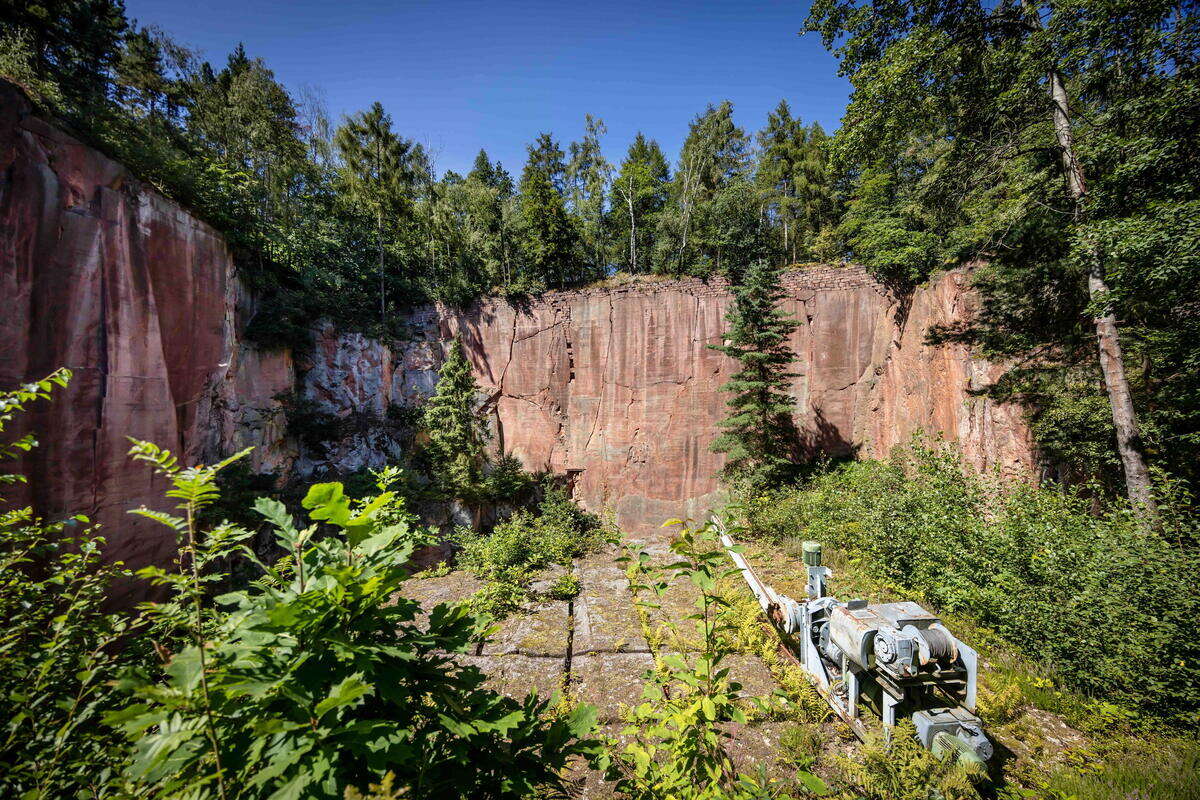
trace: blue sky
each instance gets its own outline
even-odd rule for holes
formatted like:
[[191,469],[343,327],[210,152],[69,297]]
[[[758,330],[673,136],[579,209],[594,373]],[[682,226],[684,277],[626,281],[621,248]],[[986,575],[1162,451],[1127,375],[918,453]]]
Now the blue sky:
[[848,83],[836,76],[836,62],[813,36],[798,36],[808,7],[805,2],[483,2],[463,0],[436,2],[387,2],[308,0],[126,0],[128,15],[143,24],[156,24],[218,66],[240,40],[251,56],[261,56],[288,88],[310,85],[321,90],[335,120],[379,100],[392,115],[397,131],[431,147],[440,170],[466,171],[481,146],[517,176],[525,159],[525,146],[539,131],[551,131],[563,146],[581,135],[585,113],[596,115],[606,122],[605,155],[616,164],[639,129],[660,142],[673,164],[690,119],[710,102],[731,99],[739,125],[756,131],[779,100],[786,97],[796,115],[835,130],[849,93]]

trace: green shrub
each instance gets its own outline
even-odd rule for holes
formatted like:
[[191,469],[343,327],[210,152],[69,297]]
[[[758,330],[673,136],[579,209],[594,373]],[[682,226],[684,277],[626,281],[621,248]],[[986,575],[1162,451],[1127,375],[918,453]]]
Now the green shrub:
[[[129,640],[122,649],[118,641],[133,628],[129,620],[105,613],[103,604],[115,581],[130,578],[120,565],[102,562],[103,543],[83,516],[47,523],[27,507],[0,511],[0,617],[5,623],[0,635],[0,787],[0,796],[18,798],[107,797],[125,755],[118,736],[99,721],[102,714],[115,708],[120,699],[109,682],[119,667],[145,655],[140,639]],[[62,369],[46,379],[0,394],[0,435],[29,402],[48,399],[55,388],[66,386],[71,373]],[[37,446],[36,439],[28,435],[0,444],[0,460],[8,460]],[[0,485],[24,483],[24,476],[0,473]]]
[[[219,503],[217,476],[246,452],[213,466],[183,467],[170,452],[136,441],[131,452],[169,480],[173,511],[135,510],[175,533],[179,555],[173,567],[152,566],[137,573],[166,593],[166,600],[144,604],[141,616],[106,614],[102,608],[114,581],[133,577],[101,560],[101,544],[80,516],[61,523],[44,523],[27,508],[0,513],[0,674],[0,796],[33,800],[56,798],[340,798],[364,786],[376,796],[513,798],[562,789],[567,761],[594,754],[596,745],[585,737],[594,724],[594,710],[582,705],[567,713],[532,695],[517,701],[485,688],[481,671],[459,663],[455,654],[476,650],[484,625],[459,605],[437,605],[424,616],[418,603],[400,597],[414,547],[428,539],[388,488],[400,478],[397,469],[379,471],[377,497],[352,502],[338,483],[313,485],[302,503],[312,523],[300,530],[281,502],[259,497],[254,508],[277,538],[283,557],[267,565],[244,545],[251,532],[228,522],[199,524]],[[0,396],[0,434],[27,402],[45,398],[70,376],[66,371]],[[212,597],[230,579],[223,567],[235,556],[257,565],[259,572],[246,588]],[[31,435],[0,444],[0,458],[9,458],[36,446]],[[2,484],[21,482],[21,476],[0,474]]]
[[1163,532],[1146,529],[1122,506],[1093,514],[1092,501],[1075,492],[979,477],[965,469],[951,448],[917,440],[889,462],[863,461],[828,469],[803,487],[782,490],[745,501],[749,526],[757,535],[778,540],[794,537],[812,538],[841,551],[874,578],[911,590],[942,611],[967,613],[1035,660],[1044,663],[1073,688],[1186,724],[1200,711],[1200,641],[1191,633],[1200,615],[1200,591],[1190,577],[1200,568],[1197,552],[1185,543],[1195,541],[1195,521],[1166,507]]
[[0,617],[5,621],[0,640],[0,716],[6,721],[0,732],[0,797],[108,797],[125,755],[119,736],[100,721],[104,713],[116,709],[122,700],[110,683],[121,667],[146,654],[137,639],[119,644],[134,627],[130,620],[103,611],[104,602],[115,581],[129,576],[119,565],[105,565],[100,561],[104,540],[95,536],[83,516],[59,523],[47,523],[23,511],[0,513]]
[[581,590],[581,584],[577,576],[572,573],[565,573],[556,579],[546,592],[553,599],[568,600],[577,596]]
[[[280,502],[260,498],[255,508],[271,525],[287,557],[272,565],[259,562],[263,576],[247,589],[218,596],[216,608],[206,608],[204,586],[215,577],[206,570],[245,537],[245,532],[227,525],[201,534],[191,520],[216,497],[215,476],[222,466],[181,469],[169,453],[139,442],[133,452],[171,480],[180,515],[138,510],[176,531],[185,568],[180,574],[153,568],[142,573],[173,590],[172,602],[154,607],[161,624],[173,624],[187,643],[161,667],[132,670],[119,683],[132,702],[107,718],[129,736],[133,757],[127,775],[152,797],[340,798],[346,788],[386,782],[408,790],[412,796],[521,797],[541,786],[562,787],[561,772],[569,759],[590,749],[579,737],[590,730],[595,712],[584,706],[562,719],[549,715],[549,701],[530,696],[519,702],[483,688],[483,674],[453,657],[477,647],[481,626],[461,605],[437,605],[421,623],[419,603],[399,596],[414,547],[425,539],[385,490],[396,473],[382,475],[379,496],[359,503],[347,498],[340,483],[315,484],[302,502],[312,523],[300,529]],[[325,527],[337,535],[316,536]]]
[[1084,800],[1200,800],[1200,744],[1194,740],[1166,740],[1150,738],[1145,740],[1132,739],[1128,743],[1129,751],[1108,755],[1101,763],[1067,764],[1055,768],[1046,780],[1046,796],[1053,798],[1077,798]]
[[601,543],[600,519],[578,508],[559,488],[549,487],[535,512],[520,510],[486,534],[463,528],[458,529],[457,536],[462,549],[457,564],[487,583],[475,599],[476,607],[493,615],[514,609],[529,597],[528,585],[535,571],[554,565],[566,566]]
[[535,485],[535,478],[523,468],[521,461],[511,454],[505,454],[498,458],[482,481],[481,490],[481,497],[485,502],[508,503],[522,503],[527,501]]

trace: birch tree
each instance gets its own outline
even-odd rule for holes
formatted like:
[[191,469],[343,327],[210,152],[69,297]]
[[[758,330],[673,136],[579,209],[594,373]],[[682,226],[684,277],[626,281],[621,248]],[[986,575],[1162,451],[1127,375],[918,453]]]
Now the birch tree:
[[[1172,231],[1179,204],[1197,198],[1196,173],[1186,174],[1196,136],[1174,120],[1198,120],[1194,86],[1197,45],[1195,8],[1159,1],[1026,0],[887,3],[882,0],[817,0],[806,25],[836,51],[855,90],[833,150],[837,166],[857,188],[888,186],[876,209],[892,215],[891,227],[881,228],[861,212],[850,238],[854,256],[894,278],[918,282],[938,267],[977,261],[988,265],[979,271],[984,307],[973,325],[946,334],[1017,361],[998,388],[1016,400],[1033,384],[1020,376],[1075,373],[1090,363],[1109,405],[1112,441],[1122,466],[1127,497],[1147,520],[1155,517],[1154,499],[1125,348],[1142,336],[1129,336],[1130,321],[1147,331],[1161,329],[1150,309],[1171,313],[1143,284],[1126,255],[1136,253],[1156,270],[1164,268],[1147,255],[1142,230],[1160,231],[1159,245],[1190,263],[1198,246]],[[903,249],[921,241],[928,265],[904,275]],[[1140,155],[1148,149],[1171,152],[1179,164],[1167,170]],[[1165,138],[1144,124],[1146,114],[1162,115]],[[1073,344],[1090,328],[1091,353]]]

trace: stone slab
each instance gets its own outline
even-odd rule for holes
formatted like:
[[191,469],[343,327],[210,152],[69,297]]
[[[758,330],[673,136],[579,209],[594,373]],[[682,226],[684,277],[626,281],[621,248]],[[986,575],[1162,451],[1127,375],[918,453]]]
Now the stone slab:
[[441,603],[455,603],[469,599],[482,585],[466,571],[456,571],[445,575],[426,577],[421,577],[420,573],[405,582],[398,596],[417,601],[421,606],[421,612],[418,616],[418,620],[427,620],[432,608]]
[[614,552],[592,554],[576,564],[576,573],[580,580],[581,591],[574,603],[574,629],[573,652],[579,654],[614,652],[649,652],[649,646],[643,634],[641,622],[634,606],[627,579],[621,566],[613,562]]
[[758,656],[737,654],[729,656],[723,661],[723,666],[730,668],[730,679],[743,685],[739,696],[758,697],[767,697],[775,691],[778,685],[768,667]]
[[570,687],[573,694],[578,700],[596,706],[601,722],[619,722],[621,709],[631,707],[641,702],[645,671],[654,668],[654,659],[649,653],[600,653],[580,656],[572,659],[571,666]]
[[570,604],[566,601],[550,601],[537,603],[507,617],[499,623],[499,630],[485,643],[481,652],[485,655],[519,654],[527,656],[565,658],[568,650],[570,619]]
[[699,590],[688,581],[677,580],[669,585],[661,596],[656,597],[651,593],[644,593],[643,598],[658,606],[649,611],[652,645],[661,651],[695,651],[702,648],[702,638],[694,620],[687,620],[688,616],[698,611],[695,603],[699,596]]
[[476,666],[487,676],[486,686],[515,699],[521,699],[531,692],[535,692],[542,697],[549,697],[563,689],[564,664],[562,660],[554,658],[540,658],[517,655],[484,655],[480,656],[459,656],[460,663]]

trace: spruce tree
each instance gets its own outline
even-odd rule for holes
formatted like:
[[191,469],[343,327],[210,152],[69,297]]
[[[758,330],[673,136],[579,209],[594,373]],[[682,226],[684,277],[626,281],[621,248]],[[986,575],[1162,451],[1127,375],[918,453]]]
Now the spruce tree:
[[165,76],[162,49],[148,28],[129,29],[125,36],[120,55],[116,63],[116,84],[114,93],[119,102],[139,116],[152,116],[159,111],[158,100],[168,92],[168,82]]
[[425,405],[423,421],[429,440],[429,448],[434,475],[440,489],[455,499],[469,503],[477,496],[487,459],[485,447],[489,437],[485,421],[475,408],[478,387],[460,341],[457,337],[452,342],[441,370],[434,394]]
[[573,266],[577,236],[566,207],[564,192],[566,170],[561,149],[549,134],[540,134],[534,145],[528,147],[529,158],[523,172],[520,187],[520,207],[526,265],[532,279],[532,288],[562,288],[575,276]]
[[515,188],[511,177],[499,161],[492,163],[485,149],[480,149],[473,163],[473,167],[467,176],[467,180],[475,180],[483,185],[496,190],[504,198],[511,196]]
[[375,221],[381,323],[386,319],[385,234],[389,226],[394,226],[398,218],[411,213],[412,191],[416,178],[413,162],[414,147],[412,142],[396,135],[392,129],[392,120],[378,101],[367,111],[361,112],[347,119],[335,134],[335,144],[344,163],[344,183],[348,197]]
[[779,251],[790,264],[814,255],[814,248],[819,236],[836,222],[836,206],[833,188],[826,162],[825,148],[828,137],[818,123],[807,126],[797,117],[793,117],[786,101],[781,101],[774,111],[769,114],[767,125],[758,135],[760,155],[755,179],[768,204],[772,220],[778,225],[781,236]]
[[780,268],[760,259],[754,263],[732,287],[733,300],[726,317],[729,326],[724,344],[709,346],[737,360],[741,367],[721,389],[731,394],[727,401],[729,415],[719,424],[725,431],[711,445],[712,451],[728,455],[721,477],[728,483],[763,489],[791,476],[798,453],[798,441],[792,417],[792,400],[789,393],[789,379],[797,375],[789,370],[795,358],[787,338],[798,323],[777,307],[784,295],[780,282]]

